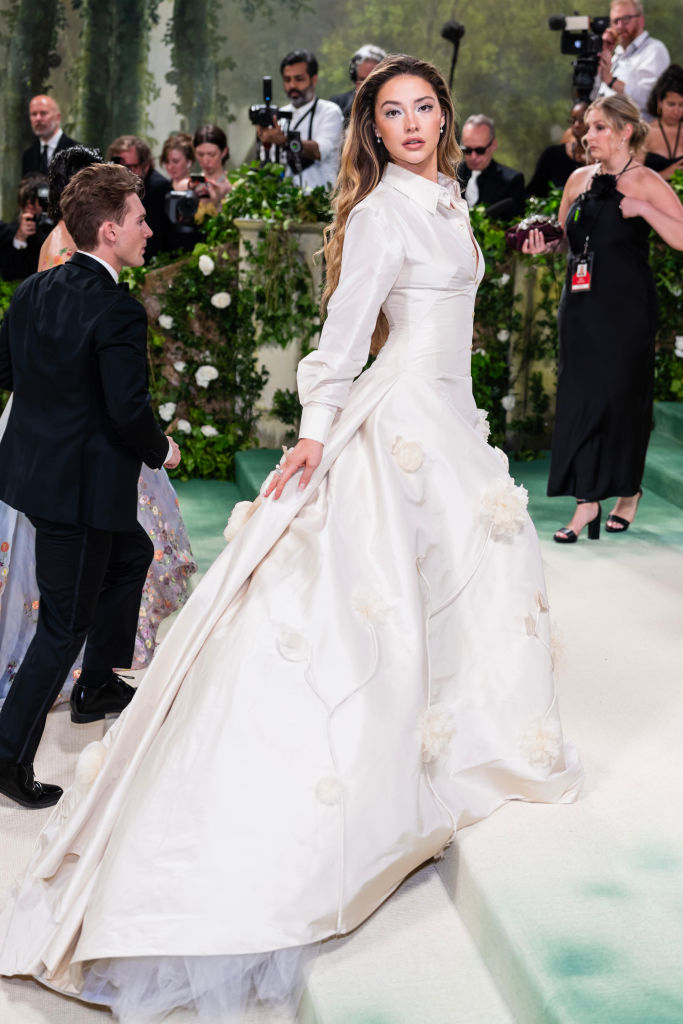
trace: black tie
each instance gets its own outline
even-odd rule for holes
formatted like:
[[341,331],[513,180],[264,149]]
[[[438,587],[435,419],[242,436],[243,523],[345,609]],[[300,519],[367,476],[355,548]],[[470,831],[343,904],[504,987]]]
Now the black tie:
[[47,144],[43,144],[41,148],[40,159],[40,172],[44,174],[48,174],[48,148]]

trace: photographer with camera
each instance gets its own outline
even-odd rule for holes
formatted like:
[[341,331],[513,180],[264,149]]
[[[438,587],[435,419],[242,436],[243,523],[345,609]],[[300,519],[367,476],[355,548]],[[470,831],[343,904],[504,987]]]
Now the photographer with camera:
[[648,121],[653,120],[647,109],[648,98],[657,79],[670,64],[669,53],[664,43],[651,37],[644,27],[645,20],[643,3],[638,0],[614,0],[610,7],[610,25],[602,35],[603,47],[599,61],[598,76],[594,94],[600,96],[611,95],[615,93],[629,97],[639,107],[642,118]]
[[154,168],[154,159],[149,145],[139,137],[132,135],[122,135],[113,141],[107,149],[107,161],[124,166],[141,178],[144,184],[144,192],[142,200],[146,215],[146,221],[153,234],[147,241],[145,252],[145,264],[160,251],[168,251],[174,247],[167,216],[165,210],[165,196],[171,189],[171,182]]
[[347,92],[329,97],[330,101],[336,103],[340,108],[344,117],[344,128],[348,128],[353,101],[358,90],[367,77],[380,61],[386,57],[386,52],[381,48],[372,44],[366,44],[358,49],[350,59],[348,71],[353,87]]
[[20,183],[18,193],[18,219],[12,222],[0,225],[0,276],[8,280],[22,280],[37,271],[40,248],[52,226],[47,214],[48,182],[47,177],[41,174],[28,174]]
[[291,101],[286,106],[272,113],[272,127],[267,127],[256,120],[256,134],[264,150],[264,157],[271,162],[283,162],[286,166],[285,175],[294,177],[306,192],[317,186],[329,186],[335,183],[339,166],[340,150],[343,128],[343,115],[336,103],[318,98],[315,93],[318,75],[318,63],[316,57],[308,50],[295,50],[284,56],[280,66],[284,90]]

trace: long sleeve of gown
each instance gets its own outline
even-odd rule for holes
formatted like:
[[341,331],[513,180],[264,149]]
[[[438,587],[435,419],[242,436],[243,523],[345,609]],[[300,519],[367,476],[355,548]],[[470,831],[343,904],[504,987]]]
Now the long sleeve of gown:
[[336,413],[345,405],[351,385],[367,361],[371,339],[381,307],[396,280],[405,256],[402,240],[397,230],[375,210],[362,206],[352,211],[347,223],[343,247],[340,281],[328,305],[328,316],[322,331],[318,349],[306,356],[299,365],[297,376],[299,395],[303,408],[300,436],[324,443]]

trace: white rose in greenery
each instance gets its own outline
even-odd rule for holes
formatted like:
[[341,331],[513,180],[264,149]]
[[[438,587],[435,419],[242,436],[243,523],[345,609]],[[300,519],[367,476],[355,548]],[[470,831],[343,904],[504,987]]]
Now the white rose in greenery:
[[494,282],[501,288],[506,286],[510,280],[510,274],[504,273]]
[[163,330],[171,330],[174,325],[174,321],[172,316],[165,314],[161,314],[158,318],[158,322],[160,326]]
[[508,394],[501,399],[501,404],[507,413],[508,412],[515,408],[516,402],[516,397],[512,394]]
[[211,298],[211,303],[215,308],[222,309],[228,307],[231,303],[231,297],[229,293],[225,292],[217,292]]
[[174,368],[178,373],[182,373],[186,368],[187,364],[184,360],[180,360],[173,363]]
[[683,359],[683,336],[675,336],[675,346],[674,351],[676,356]]
[[497,339],[502,342],[507,342],[510,337],[510,332],[506,329],[501,329],[497,334]]
[[212,258],[205,254],[202,254],[199,258],[198,265],[200,270],[205,276],[209,276],[215,269],[215,264]]
[[203,436],[208,438],[218,436],[219,433],[217,429],[211,425],[205,424],[200,429]]
[[177,422],[176,429],[181,432],[185,434],[191,434],[192,428],[190,422],[185,419],[179,419]]
[[176,409],[176,403],[170,402],[162,404],[159,408],[159,416],[166,422],[171,421]]
[[211,365],[201,365],[195,373],[195,379],[198,386],[208,388],[209,383],[213,380],[217,379],[219,375],[217,369]]

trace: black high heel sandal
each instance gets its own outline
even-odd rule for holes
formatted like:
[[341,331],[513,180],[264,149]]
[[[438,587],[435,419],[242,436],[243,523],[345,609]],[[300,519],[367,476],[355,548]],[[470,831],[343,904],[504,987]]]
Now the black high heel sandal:
[[[635,519],[643,492],[642,487],[636,492],[637,498],[633,520],[629,521],[613,512],[608,515],[605,527],[606,532],[615,533],[622,533],[626,532]],[[611,522],[621,524],[617,527],[611,525]]]
[[[598,511],[596,516],[586,524],[588,532],[588,540],[599,540],[600,533],[601,517],[602,511],[600,502],[598,501]],[[555,542],[563,544],[575,543],[578,539],[578,534],[568,527],[563,527],[556,531],[553,537]],[[577,499],[577,505],[589,503],[587,499]]]

